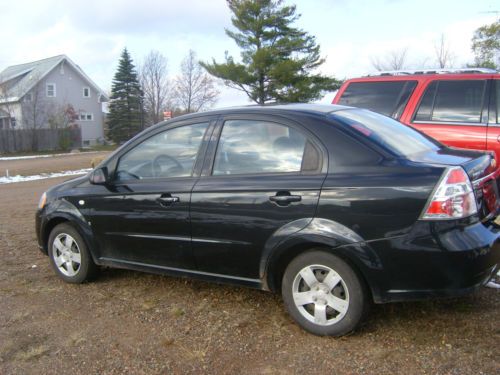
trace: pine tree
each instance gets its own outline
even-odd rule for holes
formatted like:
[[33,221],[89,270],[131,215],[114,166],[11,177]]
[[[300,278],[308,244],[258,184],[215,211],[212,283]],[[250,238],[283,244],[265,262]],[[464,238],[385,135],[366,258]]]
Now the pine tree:
[[118,143],[128,140],[143,129],[143,94],[139,84],[136,70],[129,53],[125,47],[122,53],[119,62],[118,69],[113,79],[112,86],[107,124],[108,128],[108,137],[112,140]]
[[237,63],[233,58],[226,53],[225,63],[217,63],[214,58],[211,63],[202,63],[203,67],[211,74],[223,80],[227,86],[243,91],[253,101],[259,104],[263,104],[270,101],[283,102],[306,102],[320,98],[323,91],[336,89],[340,86],[340,82],[332,78],[313,73],[325,61],[320,55],[320,46],[316,44],[315,38],[302,30],[291,26],[300,16],[296,14],[296,9],[295,5],[283,6],[283,0],[227,0],[228,5],[233,15],[231,19],[233,25],[237,30],[226,30],[226,34],[235,41],[241,49],[241,63]]

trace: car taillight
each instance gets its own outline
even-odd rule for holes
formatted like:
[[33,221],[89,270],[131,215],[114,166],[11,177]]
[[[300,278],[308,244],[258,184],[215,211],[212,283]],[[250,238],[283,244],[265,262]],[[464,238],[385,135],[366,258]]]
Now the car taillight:
[[440,220],[465,218],[473,214],[477,213],[477,207],[473,190],[472,185],[466,172],[460,167],[447,168],[445,172],[427,205],[422,217],[425,220]]

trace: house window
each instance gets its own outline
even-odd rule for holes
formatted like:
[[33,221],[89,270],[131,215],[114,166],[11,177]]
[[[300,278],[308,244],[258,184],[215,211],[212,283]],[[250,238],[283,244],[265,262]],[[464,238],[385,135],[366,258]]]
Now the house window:
[[48,83],[46,87],[46,93],[47,97],[56,97],[56,85],[53,83]]
[[32,100],[32,95],[31,93],[27,93],[24,98],[24,101],[27,102],[31,102]]
[[83,97],[86,98],[90,98],[90,88],[88,87],[84,87],[83,90]]
[[91,113],[80,113],[79,116],[79,120],[82,121],[93,121],[93,114]]
[[14,128],[16,124],[15,119],[14,117],[10,117],[10,120],[9,117],[3,117],[1,118],[0,119],[0,129],[9,129],[10,127]]

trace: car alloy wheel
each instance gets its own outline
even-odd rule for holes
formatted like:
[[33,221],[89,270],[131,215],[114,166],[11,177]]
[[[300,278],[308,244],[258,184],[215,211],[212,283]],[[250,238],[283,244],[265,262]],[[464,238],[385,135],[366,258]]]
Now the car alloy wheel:
[[316,324],[325,326],[334,324],[342,319],[347,313],[349,306],[349,294],[347,286],[341,276],[335,271],[329,267],[322,265],[310,265],[301,269],[294,279],[292,287],[293,299],[298,310],[306,319]]
[[49,236],[48,243],[48,253],[51,264],[59,277],[65,281],[71,283],[82,283],[94,277],[98,273],[98,268],[94,262],[85,242],[83,238],[73,225],[66,222],[58,225],[53,228]]
[[80,271],[81,265],[81,253],[78,244],[72,236],[66,233],[60,233],[55,238],[52,245],[52,256],[55,264],[60,272],[64,275],[69,277],[73,277]]
[[350,263],[326,250],[320,249],[312,249],[299,255],[288,264],[284,273],[281,287],[284,304],[291,317],[304,329],[314,334],[319,335],[341,336],[351,332],[359,326],[369,308],[369,294],[364,283]]

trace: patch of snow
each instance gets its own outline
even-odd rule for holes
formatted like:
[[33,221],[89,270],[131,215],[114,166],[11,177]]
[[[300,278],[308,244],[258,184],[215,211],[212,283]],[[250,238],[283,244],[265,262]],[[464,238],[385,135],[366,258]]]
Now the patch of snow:
[[22,156],[4,157],[0,157],[0,161],[17,160],[29,159],[44,158],[54,157],[61,156],[70,156],[86,154],[91,154],[98,153],[98,151],[88,151],[90,152],[74,153],[66,153],[54,154],[38,155]]
[[69,176],[86,174],[93,169],[89,168],[88,169],[84,169],[68,171],[52,173],[45,173],[37,175],[25,176],[18,175],[14,176],[6,177],[0,177],[0,184],[4,184],[21,182],[37,180],[44,179],[61,177],[65,176]]
[[500,289],[500,284],[497,283],[493,281],[489,281],[485,286],[489,288],[498,289]]

